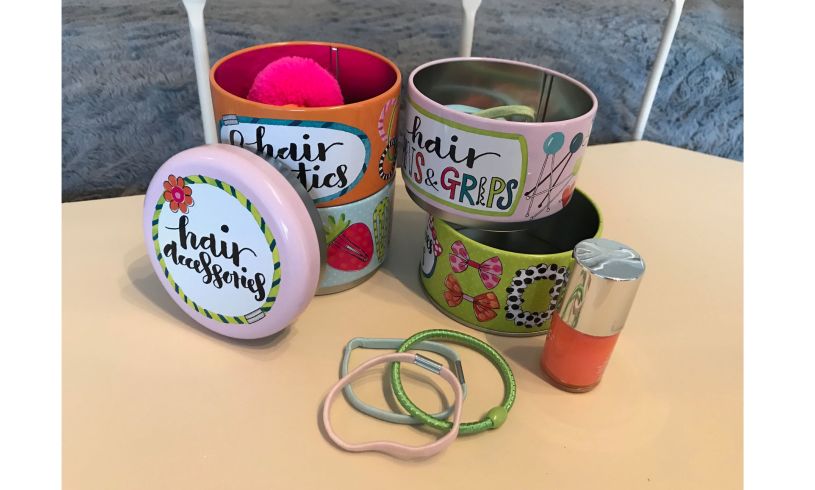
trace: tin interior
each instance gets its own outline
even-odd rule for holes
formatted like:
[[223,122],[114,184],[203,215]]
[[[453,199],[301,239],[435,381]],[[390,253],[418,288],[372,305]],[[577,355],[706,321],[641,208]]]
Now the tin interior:
[[597,235],[600,225],[600,216],[592,202],[580,190],[576,190],[569,204],[559,212],[551,216],[531,223],[529,228],[524,230],[504,232],[460,227],[451,224],[461,234],[486,246],[510,252],[525,254],[541,255],[568,252],[574,249],[579,242]]
[[462,104],[484,109],[505,105],[526,105],[536,110],[536,122],[551,122],[569,120],[589,113],[594,105],[592,96],[582,87],[567,79],[539,68],[496,60],[476,60],[460,59],[430,65],[417,72],[413,77],[414,86],[421,93],[441,105]]
[[213,75],[215,82],[226,91],[240,98],[245,98],[257,74],[270,63],[283,57],[292,56],[311,58],[337,78],[346,105],[373,98],[387,91],[396,83],[398,77],[395,68],[382,58],[368,52],[347,47],[326,44],[294,43],[263,46],[245,51],[227,58],[217,67]]

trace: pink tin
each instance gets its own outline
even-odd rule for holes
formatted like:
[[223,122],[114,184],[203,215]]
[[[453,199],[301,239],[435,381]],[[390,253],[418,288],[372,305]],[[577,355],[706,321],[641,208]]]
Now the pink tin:
[[[523,62],[484,58],[452,58],[433,61],[417,67],[409,76],[407,110],[404,130],[405,146],[402,169],[407,191],[416,203],[434,216],[464,226],[496,230],[522,229],[530,222],[556,213],[569,203],[597,109],[597,100],[593,93],[582,83],[558,72]],[[526,106],[534,115],[532,122],[492,119],[466,113],[449,106],[485,109],[501,106]]]

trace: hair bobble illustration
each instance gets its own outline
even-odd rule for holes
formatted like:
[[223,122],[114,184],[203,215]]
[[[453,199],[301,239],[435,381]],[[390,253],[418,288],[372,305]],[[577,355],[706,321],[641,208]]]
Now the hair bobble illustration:
[[472,267],[478,271],[480,279],[486,288],[491,289],[495,288],[500,282],[503,271],[503,267],[500,259],[496,256],[490,258],[480,263],[473,261],[470,257],[466,248],[461,241],[456,241],[451,245],[450,262],[451,266],[454,272],[459,273],[465,271],[468,267]]
[[496,310],[500,308],[497,296],[492,292],[486,292],[475,296],[471,296],[463,293],[460,285],[456,279],[452,274],[448,274],[445,279],[445,290],[443,294],[446,302],[451,307],[456,307],[464,300],[472,303],[474,312],[477,319],[480,322],[491,320],[497,316]]

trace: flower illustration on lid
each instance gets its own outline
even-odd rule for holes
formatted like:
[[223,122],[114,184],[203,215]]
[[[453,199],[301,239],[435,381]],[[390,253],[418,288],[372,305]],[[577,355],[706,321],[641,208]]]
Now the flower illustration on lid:
[[176,212],[180,209],[182,213],[186,214],[189,207],[193,206],[194,201],[191,196],[192,191],[190,187],[185,184],[183,176],[177,178],[173,175],[170,175],[167,180],[162,183],[165,189],[164,196],[165,200],[169,202],[171,211]]

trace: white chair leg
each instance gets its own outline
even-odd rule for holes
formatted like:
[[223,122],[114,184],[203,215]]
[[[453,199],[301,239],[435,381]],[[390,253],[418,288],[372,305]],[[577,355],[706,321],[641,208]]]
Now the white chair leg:
[[652,106],[666,62],[675,34],[678,23],[681,16],[684,0],[673,0],[673,4],[668,18],[665,25],[662,37],[654,63],[652,67],[643,97],[633,136],[634,140],[638,141],[642,139]]
[[472,49],[474,26],[475,18],[477,11],[481,4],[481,0],[462,0],[462,6],[464,13],[461,34],[461,41],[459,53],[459,56],[464,57],[470,57]]
[[214,144],[218,142],[217,131],[215,124],[213,106],[210,89],[209,76],[210,66],[203,11],[207,0],[184,0],[183,2],[188,15],[196,77],[203,128],[204,139],[206,144]]

